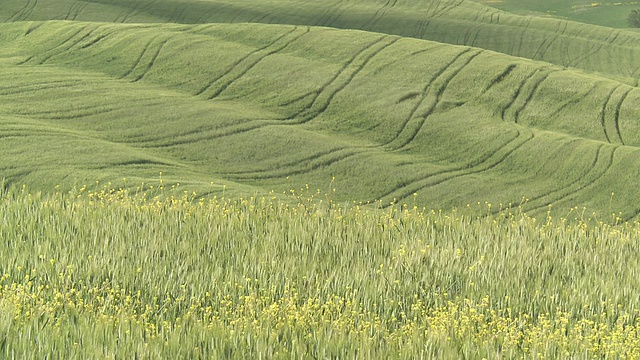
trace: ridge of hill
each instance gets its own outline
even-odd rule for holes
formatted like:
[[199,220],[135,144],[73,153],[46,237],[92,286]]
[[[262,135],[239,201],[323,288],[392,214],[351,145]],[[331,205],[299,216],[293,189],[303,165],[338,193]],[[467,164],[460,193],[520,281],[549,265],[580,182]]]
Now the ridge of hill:
[[200,193],[223,189],[246,195],[266,188],[284,192],[294,184],[308,184],[309,189],[326,188],[336,176],[337,200],[397,202],[443,208],[488,200],[496,208],[525,201],[524,210],[541,214],[550,204],[564,211],[578,204],[605,213],[619,210],[626,221],[638,216],[640,207],[633,197],[639,164],[638,89],[604,77],[471,47],[450,45],[370,32],[301,26],[246,24],[173,25],[169,24],[120,24],[73,22],[23,22],[2,24],[0,43],[0,152],[4,155],[0,171],[10,183],[24,182],[39,188],[50,188],[67,180],[66,185],[97,179],[121,185],[124,176],[132,187],[135,181],[149,181],[162,171],[165,181],[181,183]]
[[0,18],[6,21],[45,20],[73,20],[111,22],[231,23],[248,22],[332,27],[344,29],[356,29],[482,48],[510,55],[549,62],[562,67],[577,68],[598,73],[637,87],[640,76],[640,68],[636,61],[640,56],[640,33],[622,29],[615,29],[553,18],[516,15],[468,0],[392,0],[310,1],[298,0],[272,0],[266,1],[238,0],[231,1],[225,0],[141,0],[133,2],[122,0],[99,0],[85,1],[73,0],[25,1],[10,0],[0,10]]

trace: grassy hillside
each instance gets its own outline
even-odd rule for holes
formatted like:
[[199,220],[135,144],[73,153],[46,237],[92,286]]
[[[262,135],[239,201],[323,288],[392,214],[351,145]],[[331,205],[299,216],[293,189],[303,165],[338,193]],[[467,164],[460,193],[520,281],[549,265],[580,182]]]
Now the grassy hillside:
[[550,16],[564,18],[575,21],[616,28],[624,28],[628,27],[627,18],[631,10],[640,9],[640,3],[637,1],[626,1],[606,2],[575,0],[477,0],[477,2],[517,14],[541,16]]
[[394,0],[311,1],[297,0],[275,0],[265,1],[243,0],[226,1],[220,0],[141,0],[137,1],[111,0],[78,1],[74,0],[27,1],[9,0],[0,10],[0,18],[7,21],[46,20],[54,19],[115,22],[234,23],[246,22],[320,26],[348,29],[357,29],[482,48],[516,56],[545,61],[560,66],[598,72],[633,85],[637,84],[640,73],[637,64],[640,36],[637,32],[596,26],[552,18],[514,15],[470,0]]
[[0,112],[3,160],[1,173],[11,183],[24,182],[39,189],[101,180],[131,186],[163,176],[167,182],[179,182],[201,193],[226,188],[243,193],[272,190],[283,191],[306,184],[312,189],[327,189],[335,176],[341,200],[421,203],[436,207],[462,206],[480,201],[490,201],[497,207],[526,202],[525,209],[541,215],[551,203],[563,210],[582,204],[601,213],[620,211],[625,219],[633,219],[640,210],[629,184],[637,175],[639,135],[637,89],[606,78],[484,50],[373,33],[305,27],[251,24],[167,25],[127,25],[75,22],[28,22],[3,25]]

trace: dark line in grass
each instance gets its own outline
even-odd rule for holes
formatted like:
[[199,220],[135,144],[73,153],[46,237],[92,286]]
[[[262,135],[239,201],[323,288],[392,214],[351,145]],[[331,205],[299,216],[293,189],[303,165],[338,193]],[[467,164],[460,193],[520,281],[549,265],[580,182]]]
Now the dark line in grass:
[[[534,204],[538,200],[545,198],[554,194],[559,193],[570,188],[578,183],[582,180],[586,179],[588,175],[594,171],[596,165],[600,158],[601,151],[605,144],[599,144],[597,147],[594,159],[588,169],[582,174],[577,177],[567,185],[557,188],[547,193],[540,194],[534,197],[528,198],[526,203],[522,206],[526,206]],[[538,210],[546,207],[557,200],[553,200],[540,205],[535,209]],[[498,209],[494,209],[489,213],[494,215],[497,214],[502,210]],[[517,201],[512,201],[508,204],[515,204],[522,200],[518,199]],[[564,145],[566,146],[580,140],[574,140]],[[536,211],[534,210],[527,210],[530,211]]]
[[405,130],[411,120],[426,98],[429,93],[432,83],[438,78],[450,67],[462,56],[471,50],[471,48],[465,48],[464,50],[457,54],[446,64],[435,73],[431,77],[421,91],[421,96],[419,100],[414,106],[408,116],[404,119],[400,129],[393,138],[383,145],[388,145],[397,140],[402,134]]
[[362,29],[372,30],[375,26],[380,20],[385,15],[397,4],[397,0],[388,0],[382,7],[378,9],[372,17],[363,25]]
[[544,68],[537,68],[528,73],[525,77],[520,83],[514,94],[510,100],[506,105],[505,107],[501,109],[501,118],[504,122],[506,119],[505,120],[506,111],[511,108],[519,96],[522,90],[529,79],[539,72],[544,70],[547,67],[542,67]]
[[[521,128],[529,133],[526,137],[520,131],[516,129],[517,135],[506,143],[475,162],[436,172],[416,180],[408,182],[404,185],[391,190],[379,198],[380,199],[391,196],[395,193],[402,191],[399,195],[394,196],[394,204],[411,196],[415,193],[426,188],[438,185],[456,178],[472,175],[493,169],[501,163],[508,157],[535,137],[527,128]],[[506,149],[506,151],[495,160],[488,164],[486,164],[491,158],[495,156],[501,151]],[[428,180],[439,175],[446,175],[452,174],[442,179],[437,180],[430,182]],[[392,204],[387,202],[386,208]],[[454,174],[457,172],[464,172],[460,174]],[[512,147],[508,148],[511,143]]]
[[278,37],[274,40],[268,44],[249,53],[238,60],[229,66],[223,73],[223,74],[209,81],[209,83],[195,93],[196,96],[202,94],[212,87],[219,80],[226,75],[231,72],[243,62],[252,56],[262,51],[267,49],[275,44],[279,41],[285,38],[294,32],[299,28],[294,26],[293,29]]
[[22,13],[27,9],[31,2],[31,0],[27,0],[27,3],[15,13],[6,20],[4,21],[6,22],[10,22],[17,21]]
[[607,106],[611,100],[613,94],[616,90],[622,86],[623,85],[618,85],[611,89],[611,90],[608,94],[600,112],[600,120],[603,131],[607,142],[611,143],[611,142],[606,126],[606,110]]
[[[552,201],[549,201],[541,205],[531,208],[526,211],[533,212],[542,209],[553,203],[558,203],[562,201],[568,201],[570,197],[591,186],[596,182],[602,178],[610,169],[612,167],[615,154],[619,147],[615,146],[607,159],[607,164],[603,170],[592,180],[588,180],[588,183],[581,185],[576,189],[572,190],[565,194],[559,197]],[[598,152],[599,157],[600,152]]]
[[618,102],[614,113],[614,118],[615,130],[622,145],[625,145],[621,135],[619,124],[619,120],[621,108],[623,103],[633,88],[629,88],[622,96]]
[[494,86],[498,84],[504,80],[517,66],[516,64],[510,64],[509,66],[489,83],[489,85],[482,90],[482,93],[484,93],[491,89]]
[[535,81],[529,94],[522,105],[514,112],[514,122],[518,124],[519,116],[520,114],[529,103],[532,99],[541,84],[554,72],[556,71],[553,70],[543,75],[542,77]]
[[129,75],[138,67],[147,51],[148,51],[151,45],[160,35],[156,35],[150,39],[149,40],[144,46],[143,49],[138,57],[130,69],[125,72],[120,78],[121,80]]
[[[92,29],[86,34],[81,37],[76,41],[62,50],[55,52],[51,52],[46,56],[42,59],[40,59],[38,63],[39,65],[43,64],[51,59],[64,53],[70,50],[76,46],[84,40],[91,37],[94,32],[98,30],[101,26],[99,25]],[[59,46],[51,50],[54,50],[62,46]]]
[[436,99],[430,107],[425,113],[420,116],[422,118],[419,122],[418,126],[415,127],[409,137],[406,141],[400,144],[393,147],[395,150],[404,148],[405,147],[415,140],[416,137],[426,122],[429,116],[432,115],[441,101],[444,92],[452,80],[468,65],[479,55],[485,50],[479,50],[464,61],[459,68],[455,69],[449,77],[445,78],[444,83],[436,90]]
[[252,174],[242,174],[245,176],[241,176],[230,174],[224,174],[231,176],[231,179],[242,180],[264,180],[298,175],[311,172],[334,164],[347,158],[363,153],[365,149],[351,148],[338,148],[319,156],[302,160],[298,163],[294,164],[298,169],[287,169],[285,168],[274,171],[257,172],[257,171]]
[[169,40],[170,39],[165,39],[159,44],[157,49],[155,53],[152,57],[150,61],[147,65],[143,73],[133,80],[132,82],[137,82],[143,79],[148,73],[155,64],[155,62],[162,50]]
[[444,15],[446,13],[461,5],[465,0],[460,0],[459,2],[451,1],[450,4],[444,6],[440,11],[436,11],[432,16],[433,17],[440,17]]
[[[212,94],[207,97],[208,101],[217,97],[230,86],[239,79],[261,62],[268,57],[283,50],[290,45],[304,36],[310,32],[310,28],[307,27],[305,32],[301,34],[294,37],[288,41],[281,45],[273,49],[269,50],[263,55],[251,63],[247,64],[247,66],[243,69],[240,72],[237,76],[233,77],[228,81],[224,83]],[[228,73],[224,75],[228,75]]]
[[552,118],[556,116],[568,107],[577,104],[581,102],[598,87],[594,84],[592,84],[588,91],[582,95],[579,96],[574,98],[567,101],[547,117]]
[[27,30],[25,31],[24,35],[25,37],[32,33],[34,31],[41,27],[46,22],[33,22],[35,23],[31,23]]
[[[395,37],[387,43],[382,45],[379,49],[374,50],[371,54],[365,56],[361,64],[357,66],[355,70],[347,78],[344,82],[337,87],[334,91],[330,92],[327,99],[320,105],[318,109],[314,109],[318,99],[325,93],[326,88],[335,81],[332,81],[323,88],[309,108],[290,118],[290,121],[297,117],[293,123],[300,124],[311,121],[324,112],[330,105],[334,97],[344,89],[364,68],[374,57],[384,50],[392,45],[400,39],[399,37]],[[333,79],[337,80],[355,60],[355,56],[343,69],[345,70],[340,72]],[[371,44],[368,48],[363,49],[356,57],[372,46],[383,41],[386,37],[384,37]]]
[[[71,36],[64,40],[53,48],[49,49],[49,51],[53,51],[61,47],[70,41],[84,30],[89,27],[89,25],[85,25],[72,34]],[[30,61],[35,57],[31,56],[27,58],[27,59],[20,62],[16,65],[22,65]],[[63,50],[59,52],[62,52],[66,50]],[[42,65],[42,62],[38,63]]]

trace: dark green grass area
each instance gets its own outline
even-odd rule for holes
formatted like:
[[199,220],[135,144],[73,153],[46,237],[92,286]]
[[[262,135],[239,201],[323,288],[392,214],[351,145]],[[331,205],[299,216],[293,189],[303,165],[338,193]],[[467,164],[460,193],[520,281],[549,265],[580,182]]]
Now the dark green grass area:
[[456,46],[376,33],[301,26],[246,24],[171,25],[70,22],[26,22],[2,25],[0,95],[0,151],[3,155],[0,171],[9,183],[44,189],[110,181],[116,186],[158,181],[161,171],[166,182],[178,182],[199,193],[222,190],[241,195],[309,186],[310,192],[335,186],[338,200],[397,202],[436,208],[488,201],[494,209],[520,203],[535,214],[544,214],[551,203],[562,211],[582,205],[607,217],[615,210],[627,221],[636,217],[640,208],[634,196],[639,160],[637,88],[601,76],[475,48]]
[[616,28],[628,28],[627,18],[630,11],[640,8],[640,3],[637,1],[602,1],[568,0],[477,0],[476,2],[518,14],[541,16],[549,16],[568,19],[575,21],[598,25]]
[[[637,62],[640,45],[640,34],[631,30],[610,28],[565,20],[574,17],[559,15],[561,19],[547,16],[517,15],[477,2],[466,0],[370,0],[328,1],[278,0],[261,1],[247,0],[224,1],[220,0],[197,1],[193,0],[142,0],[138,1],[110,0],[79,1],[75,0],[23,1],[10,0],[0,8],[0,20],[8,21],[45,20],[67,20],[138,23],[181,23],[188,24],[211,23],[266,23],[330,27],[344,29],[356,29],[482,48],[520,57],[545,61],[560,66],[596,72],[636,86],[640,73]],[[528,2],[504,2],[505,9],[521,13],[525,11],[590,5],[584,16],[618,19],[602,24],[617,27],[620,15],[602,14],[593,9],[618,8],[622,6],[604,4],[592,7],[590,3],[575,1],[562,5],[555,2],[543,1],[538,5]]]

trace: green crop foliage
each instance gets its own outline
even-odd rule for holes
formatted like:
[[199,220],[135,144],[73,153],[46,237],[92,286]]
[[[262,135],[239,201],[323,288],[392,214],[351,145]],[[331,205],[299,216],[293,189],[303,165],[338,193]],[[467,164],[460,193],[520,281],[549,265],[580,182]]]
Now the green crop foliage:
[[5,0],[0,7],[0,348],[0,358],[120,359],[137,358],[367,358],[640,358],[638,275],[640,144],[640,33],[627,27],[627,14],[636,3],[585,3],[581,1],[360,0],[338,1],[274,0]]
[[[3,243],[0,264],[0,354],[5,357],[123,358],[138,357],[256,358],[261,357],[354,357],[381,358],[450,357],[539,356],[562,357],[637,356],[639,350],[637,281],[638,223],[613,226],[593,218],[583,209],[573,209],[565,218],[535,220],[516,207],[492,214],[490,204],[473,205],[475,209],[454,212],[434,211],[405,205],[385,208],[335,202],[330,193],[291,189],[283,202],[274,195],[235,199],[215,196],[203,197],[161,181],[131,190],[96,184],[48,195],[30,194],[26,188],[4,190],[0,200],[0,237]],[[474,210],[484,215],[466,215]]]

